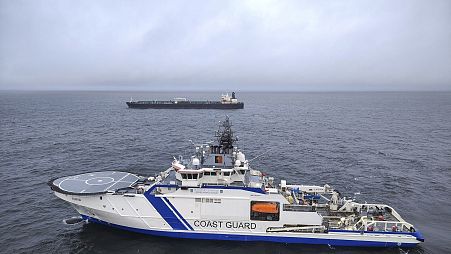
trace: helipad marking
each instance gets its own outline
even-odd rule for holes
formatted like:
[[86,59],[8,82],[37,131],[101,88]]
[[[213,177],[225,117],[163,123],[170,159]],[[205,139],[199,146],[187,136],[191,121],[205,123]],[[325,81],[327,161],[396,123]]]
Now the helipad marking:
[[108,190],[113,186],[125,178],[131,174],[129,173],[123,177],[108,187],[107,190]]
[[74,176],[65,177],[55,180],[54,184],[64,191],[71,192],[75,194],[80,193],[94,193],[101,192],[110,191],[115,188],[122,188],[130,186],[138,180],[137,176],[131,173],[125,172],[99,172],[95,174],[93,173],[82,174]]
[[85,183],[88,185],[103,185],[108,184],[112,182],[116,182],[114,180],[114,178],[110,177],[97,177],[86,180]]

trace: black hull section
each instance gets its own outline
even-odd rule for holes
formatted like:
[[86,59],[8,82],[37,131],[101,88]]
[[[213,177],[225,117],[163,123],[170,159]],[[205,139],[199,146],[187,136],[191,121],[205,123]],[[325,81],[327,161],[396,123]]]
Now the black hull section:
[[227,104],[217,103],[170,103],[172,104],[167,103],[163,104],[155,103],[144,103],[130,102],[126,102],[129,108],[146,109],[243,109],[244,107],[244,103]]

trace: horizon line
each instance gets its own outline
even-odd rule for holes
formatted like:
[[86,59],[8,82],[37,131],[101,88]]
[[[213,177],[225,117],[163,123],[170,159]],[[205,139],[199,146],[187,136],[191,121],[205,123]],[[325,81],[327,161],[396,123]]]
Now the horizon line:
[[246,93],[251,92],[265,92],[269,93],[274,92],[278,93],[285,92],[313,92],[317,93],[326,92],[324,93],[331,92],[451,92],[451,88],[449,89],[439,89],[433,90],[421,89],[399,90],[331,90],[290,90],[272,90],[264,89],[260,90],[254,89],[230,89],[226,90],[212,89],[179,89],[181,90],[173,89],[169,90],[163,89],[159,90],[155,89],[129,89],[131,90],[123,89],[4,89],[0,88],[0,92],[209,92],[207,93],[214,92],[226,93],[237,92],[242,92]]

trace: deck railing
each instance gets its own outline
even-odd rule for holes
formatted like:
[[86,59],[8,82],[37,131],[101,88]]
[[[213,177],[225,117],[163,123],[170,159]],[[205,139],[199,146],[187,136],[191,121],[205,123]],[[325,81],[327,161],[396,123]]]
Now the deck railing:
[[379,221],[373,220],[367,217],[361,217],[360,219],[354,226],[355,229],[361,231],[387,232],[414,232],[415,230],[412,224],[408,223],[404,221]]
[[388,221],[372,221],[374,222],[369,222],[366,224],[365,231],[373,231],[382,232],[380,231],[387,232],[411,232],[414,230],[412,225],[406,222]]

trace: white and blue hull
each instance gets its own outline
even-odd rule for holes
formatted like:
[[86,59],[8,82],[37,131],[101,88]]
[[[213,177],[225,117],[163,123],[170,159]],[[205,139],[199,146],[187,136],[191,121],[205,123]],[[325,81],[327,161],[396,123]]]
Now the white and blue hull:
[[277,184],[274,178],[250,167],[245,155],[235,144],[237,140],[233,133],[229,119],[227,116],[215,135],[217,142],[195,145],[195,155],[184,160],[182,156],[173,160],[170,168],[154,176],[146,177],[127,172],[113,171],[94,172],[51,179],[48,184],[58,197],[72,204],[84,220],[145,234],[179,238],[243,241],[261,241],[285,243],[316,244],[335,246],[404,247],[412,247],[425,240],[412,224],[408,223],[390,206],[383,204],[362,204],[346,198],[329,186],[289,184],[284,179]]
[[[85,221],[101,224],[129,231],[151,235],[178,238],[239,241],[260,241],[284,243],[309,244],[317,244],[335,246],[393,247],[414,247],[423,240],[419,232],[412,233],[404,232],[369,232],[341,230],[330,230],[324,233],[274,232],[265,232],[269,223],[235,219],[220,219],[204,218],[196,213],[191,213],[192,207],[183,204],[183,198],[179,198],[139,194],[131,195],[102,195],[102,202],[99,202],[101,196],[81,196],[57,193],[57,196],[73,204],[75,208],[81,215]],[[222,222],[220,228],[218,225],[208,226],[210,221]]]
[[359,232],[332,232],[323,234],[315,233],[298,233],[291,235],[284,235],[281,233],[244,233],[226,232],[222,233],[216,232],[194,231],[178,230],[162,230],[137,228],[111,223],[87,216],[82,215],[82,218],[89,222],[110,226],[116,228],[133,232],[157,236],[192,239],[215,240],[240,241],[259,241],[283,243],[302,244],[315,244],[335,246],[375,247],[402,247],[409,248],[414,247],[420,242],[415,236],[406,234],[389,235],[385,234],[379,234],[375,232],[370,233],[366,232],[362,234]]

